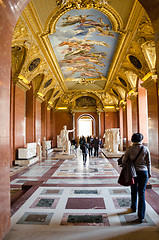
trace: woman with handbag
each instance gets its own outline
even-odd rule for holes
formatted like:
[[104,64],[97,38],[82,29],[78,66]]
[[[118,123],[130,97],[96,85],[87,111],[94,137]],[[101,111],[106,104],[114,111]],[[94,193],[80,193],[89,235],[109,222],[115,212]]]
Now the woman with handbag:
[[[136,213],[137,205],[137,194],[138,196],[138,222],[141,223],[144,221],[145,213],[145,193],[146,187],[148,180],[151,176],[151,160],[150,153],[147,147],[142,145],[143,135],[140,133],[134,133],[132,136],[131,140],[133,144],[133,145],[128,147],[123,157],[122,162],[123,167],[125,163],[129,160],[131,160],[134,166],[136,171],[136,175],[134,178],[134,182],[135,182],[131,187],[131,210]],[[136,159],[135,160],[135,161],[132,160]]]

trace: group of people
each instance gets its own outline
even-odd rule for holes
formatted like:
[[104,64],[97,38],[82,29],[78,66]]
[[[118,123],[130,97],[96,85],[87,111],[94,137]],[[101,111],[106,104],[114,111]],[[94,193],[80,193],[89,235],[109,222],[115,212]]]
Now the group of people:
[[83,157],[83,161],[84,165],[86,165],[87,157],[88,152],[89,152],[89,156],[92,156],[93,154],[93,149],[94,151],[94,157],[98,157],[99,151],[99,147],[102,147],[102,143],[101,139],[97,138],[99,137],[87,136],[87,138],[86,138],[83,136],[81,136],[79,142],[80,148],[82,151]]

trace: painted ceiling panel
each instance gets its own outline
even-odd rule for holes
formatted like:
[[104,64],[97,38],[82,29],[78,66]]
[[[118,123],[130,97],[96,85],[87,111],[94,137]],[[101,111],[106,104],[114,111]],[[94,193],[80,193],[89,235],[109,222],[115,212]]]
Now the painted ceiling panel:
[[106,78],[117,42],[119,34],[113,31],[111,24],[107,16],[106,16],[101,12],[97,10],[93,9],[79,10],[74,9],[64,14],[58,21],[56,27],[56,33],[49,35],[49,38],[56,56],[58,62],[65,80],[67,81],[83,79],[106,79]]

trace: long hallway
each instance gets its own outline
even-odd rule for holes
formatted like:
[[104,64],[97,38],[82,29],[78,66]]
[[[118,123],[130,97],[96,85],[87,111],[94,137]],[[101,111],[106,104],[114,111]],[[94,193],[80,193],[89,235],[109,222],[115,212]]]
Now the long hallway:
[[91,157],[87,158],[87,165],[83,167],[82,154],[78,148],[75,158],[71,159],[61,159],[57,157],[57,153],[54,152],[41,162],[30,167],[17,167],[11,168],[11,187],[12,205],[11,232],[3,239],[8,240],[28,240],[32,239],[37,240],[43,239],[48,240],[52,239],[57,240],[78,240],[82,239],[87,240],[124,239],[150,239],[155,240],[159,239],[159,173],[158,169],[152,168],[152,177],[149,181],[146,193],[146,215],[145,222],[141,224],[136,223],[137,213],[130,213],[128,209],[130,205],[130,191],[129,187],[123,187],[117,184],[117,180],[120,169],[117,164],[117,159],[106,159],[101,152],[99,158]]

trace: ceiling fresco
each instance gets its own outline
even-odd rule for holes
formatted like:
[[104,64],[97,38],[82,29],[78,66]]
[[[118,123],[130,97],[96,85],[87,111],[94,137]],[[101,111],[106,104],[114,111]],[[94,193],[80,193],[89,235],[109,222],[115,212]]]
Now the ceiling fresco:
[[58,21],[56,25],[56,32],[50,35],[49,37],[54,51],[60,67],[65,80],[77,80],[85,78],[92,79],[102,79],[106,78],[109,68],[114,52],[118,38],[119,34],[113,31],[111,23],[108,18],[101,12],[95,9],[91,9],[79,10],[74,9],[64,14]]
[[138,93],[138,85],[139,79],[144,82],[141,85],[146,87],[152,81],[156,79],[156,53],[153,28],[150,19],[145,11],[137,0],[111,0],[107,1],[103,0],[31,0],[22,13],[16,25],[12,42],[12,82],[26,91],[33,88],[35,98],[41,102],[45,101],[48,109],[52,109],[55,111],[67,111],[74,112],[83,110],[100,112],[105,111],[119,111],[120,106],[125,107],[127,98],[133,99]]

